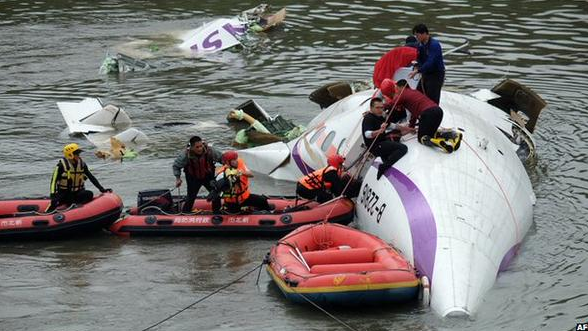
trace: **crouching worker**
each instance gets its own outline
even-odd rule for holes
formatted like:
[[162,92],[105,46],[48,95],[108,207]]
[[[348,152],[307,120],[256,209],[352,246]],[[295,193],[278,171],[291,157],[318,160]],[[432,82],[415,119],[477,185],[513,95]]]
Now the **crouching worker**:
[[421,92],[412,89],[408,87],[405,80],[398,81],[398,88],[392,88],[386,91],[386,96],[391,98],[390,104],[395,106],[394,112],[405,112],[405,109],[411,113],[411,118],[409,123],[409,127],[414,128],[418,122],[418,140],[421,144],[429,146],[436,146],[448,153],[452,153],[453,151],[458,149],[461,141],[461,132],[453,136],[448,136],[446,132],[437,132],[443,118],[443,110],[434,102]]
[[215,188],[208,197],[208,201],[212,201],[212,209],[215,214],[220,213],[221,201],[221,193],[223,199],[225,208],[231,213],[239,213],[242,206],[248,206],[253,207],[259,210],[271,210],[266,197],[260,195],[252,194],[249,189],[249,178],[253,177],[252,173],[247,167],[244,161],[238,157],[237,151],[228,151],[222,154],[223,165],[217,172],[217,179],[215,183]]
[[65,146],[63,150],[64,158],[60,159],[54,170],[52,178],[50,191],[51,195],[51,202],[45,212],[53,212],[59,204],[83,204],[89,202],[93,199],[93,192],[85,189],[84,184],[87,177],[92,183],[101,193],[112,192],[112,190],[103,188],[98,181],[92,174],[85,163],[80,156],[81,150],[78,144],[73,143]]
[[345,184],[343,167],[344,157],[337,154],[335,154],[328,157],[327,161],[328,165],[309,174],[301,178],[297,183],[296,194],[304,199],[315,200],[320,203],[328,201],[341,194]]

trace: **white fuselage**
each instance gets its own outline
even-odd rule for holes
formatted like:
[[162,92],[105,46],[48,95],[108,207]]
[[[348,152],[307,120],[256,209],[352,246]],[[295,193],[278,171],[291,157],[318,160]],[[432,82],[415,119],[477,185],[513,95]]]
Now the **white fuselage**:
[[[531,184],[523,165],[515,152],[517,148],[501,131],[511,132],[513,125],[506,113],[486,103],[465,95],[443,92],[440,105],[444,112],[442,127],[459,129],[464,136],[460,150],[450,154],[419,144],[414,135],[405,136],[402,141],[408,146],[408,153],[393,166],[380,180],[376,180],[377,165],[381,160],[369,158],[361,173],[364,175],[360,194],[357,200],[356,219],[361,229],[372,233],[393,244],[413,263],[422,275],[428,276],[431,282],[431,307],[442,316],[473,313],[493,284],[497,273],[506,266],[517,250],[532,221],[532,209],[535,199]],[[369,109],[369,100],[375,91],[371,90],[354,94],[330,106],[312,121],[306,134],[287,144],[277,143],[239,151],[251,169],[281,180],[296,180],[302,175],[325,165],[327,155],[337,152],[346,155],[346,165],[353,163],[355,168],[362,165],[362,153],[361,122],[363,113]]]

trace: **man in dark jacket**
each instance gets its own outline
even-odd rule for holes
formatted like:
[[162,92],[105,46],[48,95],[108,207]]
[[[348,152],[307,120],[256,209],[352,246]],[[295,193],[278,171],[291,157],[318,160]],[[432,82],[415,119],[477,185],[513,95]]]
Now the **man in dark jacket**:
[[[384,104],[382,98],[372,98],[370,105],[370,111],[365,114],[362,123],[362,132],[364,143],[371,153],[377,156],[381,157],[383,163],[378,167],[377,178],[378,180],[392,165],[406,154],[408,148],[404,144],[394,141],[390,135],[393,130],[397,130],[401,136],[415,130],[405,126],[387,122],[387,120],[384,116]],[[392,128],[387,128],[391,124]]]
[[445,77],[445,69],[441,45],[436,39],[431,37],[428,29],[425,24],[418,24],[413,28],[413,32],[420,43],[418,50],[417,64],[414,70],[409,74],[409,78],[413,78],[417,73],[421,73],[421,82],[418,89],[424,93],[427,97],[439,105],[441,90]]
[[180,187],[182,183],[181,176],[181,170],[184,170],[187,186],[187,196],[181,212],[187,213],[191,212],[193,207],[194,202],[202,185],[204,185],[210,193],[213,189],[211,183],[214,179],[215,175],[215,163],[221,163],[221,152],[205,143],[199,136],[194,136],[189,140],[189,145],[176,159],[173,164],[173,173],[176,179],[176,187]]

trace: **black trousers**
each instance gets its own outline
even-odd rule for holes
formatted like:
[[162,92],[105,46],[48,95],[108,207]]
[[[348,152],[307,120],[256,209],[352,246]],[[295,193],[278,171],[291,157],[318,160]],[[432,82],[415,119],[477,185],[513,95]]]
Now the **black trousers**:
[[73,203],[78,204],[84,204],[91,201],[93,198],[93,192],[88,190],[83,189],[74,192],[65,190],[60,190],[51,196],[51,203],[46,211],[50,212],[56,209],[57,206],[61,204],[68,204],[68,205]]
[[[267,198],[263,196],[254,194],[250,194],[248,198],[239,204],[237,203],[225,203],[227,210],[232,213],[239,213],[241,206],[249,206],[259,210],[269,210],[271,209],[268,202]],[[220,213],[221,202],[219,197],[212,200],[212,204],[213,212],[216,214]]]
[[418,139],[420,143],[421,138],[425,135],[429,136],[429,138],[433,138],[442,120],[443,116],[443,110],[439,107],[434,107],[426,110],[420,115],[419,120]]
[[187,190],[187,194],[186,199],[182,208],[182,212],[187,213],[191,212],[193,207],[194,202],[198,194],[201,187],[204,186],[209,192],[213,189],[209,182],[215,179],[211,176],[204,179],[198,179],[186,173]]
[[301,184],[297,182],[296,194],[301,197],[305,199],[312,200],[316,200],[317,202],[322,203],[333,199],[333,194],[332,194],[324,189],[319,189],[311,190],[305,187]]
[[382,158],[384,168],[388,168],[390,167],[407,153],[407,147],[403,144],[399,142],[395,142],[390,140],[383,140],[383,141],[375,143],[371,150],[372,154],[373,154]]
[[440,100],[441,89],[443,85],[445,77],[445,72],[434,72],[436,73],[424,74],[422,75],[421,82],[418,86],[418,90],[422,92],[433,101],[438,105]]

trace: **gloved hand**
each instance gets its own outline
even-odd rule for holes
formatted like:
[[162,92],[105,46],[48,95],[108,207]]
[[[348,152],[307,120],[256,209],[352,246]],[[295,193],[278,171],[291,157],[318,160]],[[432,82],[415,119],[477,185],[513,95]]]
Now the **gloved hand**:
[[112,189],[108,188],[105,189],[104,188],[100,189],[100,192],[103,193],[109,192],[107,193],[112,193]]

